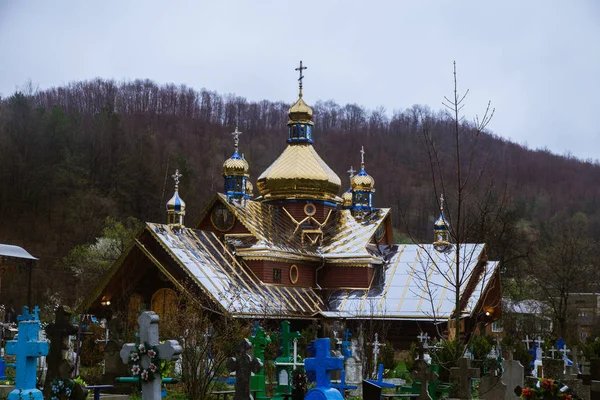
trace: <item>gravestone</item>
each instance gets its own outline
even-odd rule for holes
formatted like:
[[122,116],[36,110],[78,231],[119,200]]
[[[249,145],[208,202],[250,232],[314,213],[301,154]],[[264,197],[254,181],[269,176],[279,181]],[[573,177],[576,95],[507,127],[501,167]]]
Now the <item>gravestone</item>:
[[431,400],[431,397],[429,393],[429,382],[434,381],[438,379],[438,374],[435,372],[430,370],[430,366],[424,358],[424,354],[423,343],[419,348],[419,356],[414,365],[414,369],[411,375],[413,381],[420,381],[420,392],[417,398],[420,400]]
[[270,337],[266,333],[262,327],[256,325],[255,334],[249,340],[254,347],[254,357],[261,360],[263,364],[263,368],[252,376],[251,381],[251,389],[256,392],[257,397],[266,397],[266,381],[264,373],[265,353],[265,348],[271,341]]
[[122,361],[120,355],[120,351],[124,343],[111,339],[104,347],[103,357],[104,361],[104,371],[102,381],[105,384],[114,384],[115,378],[125,376],[128,374],[128,367]]
[[513,352],[509,351],[509,359],[502,362],[504,371],[502,379],[505,384],[507,389],[505,393],[505,400],[517,400],[519,397],[515,394],[514,390],[517,386],[522,387],[524,386],[524,368],[518,360],[514,360]]
[[471,380],[474,378],[479,378],[480,374],[480,370],[477,368],[471,368],[471,359],[463,357],[458,360],[458,367],[454,367],[450,368],[450,379],[457,382],[456,393],[456,398],[461,399],[472,399],[471,386]]
[[[481,379],[479,387],[479,399],[496,400],[500,400],[505,399],[507,390],[507,386],[501,379],[501,373],[497,369],[496,364],[492,364],[490,368],[489,375],[487,375],[482,378]],[[493,357],[496,357],[495,353]]]
[[263,364],[261,360],[247,353],[252,347],[252,345],[248,339],[242,339],[239,344],[236,352],[236,356],[227,360],[227,368],[232,372],[236,373],[234,400],[253,400],[253,397],[250,392],[251,384],[251,375],[259,372],[263,368]]
[[29,314],[27,307],[23,307],[23,314],[17,318],[19,322],[18,327],[18,336],[17,340],[12,340],[6,343],[6,354],[16,356],[16,368],[15,389],[8,396],[9,400],[27,399],[34,400],[43,400],[42,392],[36,388],[37,373],[36,375],[37,358],[47,355],[49,349],[48,342],[38,340],[40,329],[40,323],[35,310],[33,314]]
[[[69,348],[69,337],[78,333],[78,326],[71,323],[72,312],[68,309],[60,306],[55,310],[55,321],[51,323],[45,328],[46,334],[50,341],[50,346],[49,353],[47,357],[47,364],[48,368],[46,376],[44,391],[46,397],[51,398],[53,382],[56,379],[60,381],[70,380],[74,369],[74,365],[67,357],[67,352]],[[80,383],[75,383],[71,395],[71,399],[85,399],[87,396],[87,391]]]
[[292,400],[303,400],[305,396],[307,380],[305,372],[303,367],[297,367],[292,373]]
[[[181,347],[176,340],[167,340],[163,343],[159,343],[159,335],[158,326],[160,318],[154,311],[143,311],[138,318],[140,344],[124,344],[120,352],[121,359],[123,363],[127,364],[132,360],[132,372],[139,377],[141,381],[142,393],[142,400],[158,400],[162,398],[161,393],[161,372],[153,362],[153,355],[160,360],[173,361],[178,359],[182,351]],[[149,354],[153,349],[146,349],[146,344],[156,349],[157,354]]]
[[316,386],[307,392],[305,400],[321,400],[325,399],[332,400],[342,400],[343,398],[339,391],[331,387],[330,372],[343,369],[343,359],[330,357],[330,338],[320,338],[315,341],[315,357],[305,359],[305,367],[306,371],[314,371],[316,376]]

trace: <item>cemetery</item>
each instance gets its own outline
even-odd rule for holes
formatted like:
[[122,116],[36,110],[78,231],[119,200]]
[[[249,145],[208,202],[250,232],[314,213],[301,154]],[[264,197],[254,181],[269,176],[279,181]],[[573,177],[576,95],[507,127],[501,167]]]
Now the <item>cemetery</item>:
[[[166,223],[145,222],[129,239],[94,284],[79,297],[73,309],[48,295],[42,305],[32,297],[33,271],[37,258],[18,246],[0,245],[0,278],[13,261],[27,276],[20,312],[7,303],[0,311],[0,400],[127,399],[158,400],[303,400],[379,399],[600,400],[600,343],[593,324],[575,326],[572,319],[532,315],[531,309],[545,310],[551,302],[525,299],[519,302],[503,298],[500,261],[492,260],[486,243],[470,243],[471,236],[458,237],[444,193],[434,193],[435,215],[426,231],[434,234],[428,242],[396,241],[389,208],[374,207],[375,179],[367,173],[366,147],[360,145],[360,171],[350,167],[347,190],[340,195],[341,179],[314,150],[313,109],[303,100],[304,65],[300,60],[298,98],[288,111],[286,148],[257,179],[258,196],[250,180],[249,163],[241,149],[238,126],[233,132],[233,154],[222,163],[223,190],[214,194],[192,226],[186,226],[186,204],[180,192],[182,174],[178,168],[164,185],[174,185],[173,195],[166,203]],[[579,293],[580,302],[593,305],[598,298]],[[534,279],[523,285],[539,285]]]

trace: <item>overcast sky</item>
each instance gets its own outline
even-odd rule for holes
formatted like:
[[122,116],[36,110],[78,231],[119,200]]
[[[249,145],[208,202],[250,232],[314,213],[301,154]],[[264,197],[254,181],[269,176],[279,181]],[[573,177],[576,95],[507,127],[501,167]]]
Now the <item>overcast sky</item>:
[[305,99],[309,102],[332,99],[340,104],[357,103],[368,108],[384,106],[388,113],[420,103],[439,110],[443,96],[452,93],[452,60],[458,61],[460,87],[471,90],[465,113],[471,118],[482,112],[490,99],[497,113],[489,128],[497,134],[533,148],[547,147],[560,155],[569,151],[581,158],[600,159],[600,121],[600,2],[594,0],[540,1],[507,0],[497,1],[348,1],[144,1],[38,1],[0,0],[0,94],[8,96],[29,79],[41,89],[96,77],[120,79],[148,78],[160,83],[175,83],[240,95],[252,100],[266,99],[293,102],[297,92],[295,67],[301,58],[308,69],[305,73]]

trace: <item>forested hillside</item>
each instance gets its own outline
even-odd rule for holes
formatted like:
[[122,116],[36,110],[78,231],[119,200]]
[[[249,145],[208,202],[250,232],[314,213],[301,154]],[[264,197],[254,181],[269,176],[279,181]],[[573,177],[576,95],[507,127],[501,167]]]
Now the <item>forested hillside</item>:
[[[69,278],[69,271],[61,271],[61,259],[77,245],[94,242],[102,233],[107,216],[122,220],[132,216],[142,221],[166,221],[165,204],[173,190],[170,176],[177,167],[183,174],[180,192],[187,204],[186,224],[192,225],[211,196],[223,188],[222,163],[233,151],[231,132],[237,124],[242,132],[240,147],[249,163],[252,182],[275,159],[286,145],[287,103],[267,101],[251,102],[242,97],[172,85],[159,86],[150,81],[121,82],[94,80],[27,94],[18,93],[0,100],[0,242],[22,245],[39,258],[40,275],[50,271],[56,279]],[[420,106],[397,104],[398,111],[367,110],[356,104],[339,105],[331,101],[315,101],[307,91],[306,98],[315,111],[315,148],[342,179],[344,191],[349,185],[346,169],[360,166],[360,145],[365,147],[366,168],[376,181],[375,205],[394,208],[393,222],[401,236],[408,230],[420,240],[431,240],[431,222],[437,213],[429,161],[421,132],[425,121],[439,149],[453,145],[446,132],[451,130],[451,122],[443,113]],[[598,203],[600,196],[600,165],[555,155],[547,151],[534,151],[491,134],[485,134],[479,140],[479,150],[486,155],[477,167],[486,169],[486,182],[507,193],[514,219],[520,225],[536,231],[553,218],[566,219],[578,212],[585,214],[585,229],[593,238],[600,234]],[[442,166],[451,171],[455,167],[449,160],[441,159]],[[398,217],[401,209],[407,220]]]

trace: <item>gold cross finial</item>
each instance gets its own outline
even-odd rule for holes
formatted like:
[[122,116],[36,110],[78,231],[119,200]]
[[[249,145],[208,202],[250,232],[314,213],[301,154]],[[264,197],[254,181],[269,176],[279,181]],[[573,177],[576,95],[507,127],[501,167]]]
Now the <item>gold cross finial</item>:
[[444,208],[444,197],[443,192],[440,197],[440,211],[443,212]]
[[300,64],[298,68],[295,68],[296,71],[299,71],[299,79],[298,77],[299,85],[299,97],[302,97],[302,88],[303,86],[302,81],[304,77],[302,71],[307,69],[307,67],[303,67],[302,61],[300,61]]
[[178,169],[177,168],[175,172],[172,176],[175,182],[175,188],[176,192],[178,190],[179,182],[179,178],[182,177],[182,174],[180,174]]
[[365,152],[364,150],[364,146],[361,146],[361,152],[360,150],[361,156],[361,168],[364,169],[364,156]]
[[231,133],[234,137],[234,147],[236,152],[238,151],[239,141],[239,135],[243,134],[241,133],[243,132],[238,131],[238,127],[236,125],[235,131]]
[[352,168],[354,167],[352,165],[349,170],[348,169],[347,174],[348,172],[351,179],[354,175],[356,171]]

